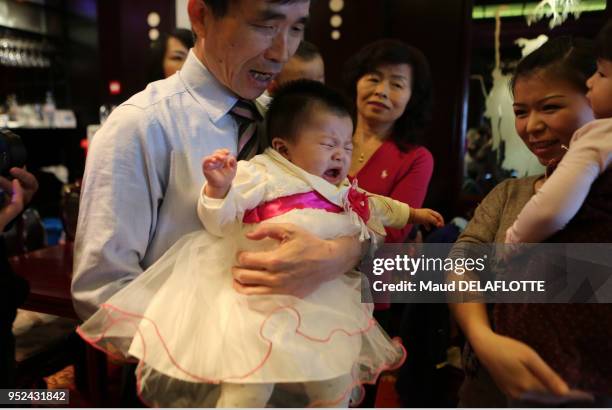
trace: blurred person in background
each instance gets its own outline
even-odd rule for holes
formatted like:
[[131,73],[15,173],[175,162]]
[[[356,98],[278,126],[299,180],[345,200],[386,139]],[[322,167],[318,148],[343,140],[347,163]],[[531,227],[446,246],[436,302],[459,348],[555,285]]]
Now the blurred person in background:
[[[13,272],[9,263],[4,242],[4,238],[0,235],[0,388],[9,388],[14,387],[15,356],[15,343],[12,331],[12,326],[16,315],[17,307],[23,303],[28,293],[28,284],[26,280],[18,276]],[[34,176],[23,169],[13,167],[10,172],[14,178],[11,182],[6,178],[0,176],[0,187],[6,197],[0,211],[0,232],[4,230],[23,210],[26,204],[30,202],[31,198],[38,188],[38,184]]]
[[279,87],[288,82],[300,79],[308,79],[325,83],[325,69],[323,57],[316,45],[304,40],[300,44],[296,52],[285,65],[282,70],[270,84],[266,91],[256,100],[265,107],[269,106],[274,96],[275,92]]
[[186,29],[178,28],[167,34],[163,33],[151,46],[151,51],[149,61],[148,83],[166,78],[172,75],[181,68],[187,57],[189,51],[194,45],[193,35],[191,31]]

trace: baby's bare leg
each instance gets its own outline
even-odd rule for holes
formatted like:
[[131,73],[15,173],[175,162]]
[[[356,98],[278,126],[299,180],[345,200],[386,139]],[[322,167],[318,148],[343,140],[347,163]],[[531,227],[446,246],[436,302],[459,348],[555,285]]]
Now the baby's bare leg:
[[220,395],[216,405],[219,408],[239,408],[248,407],[261,408],[265,407],[269,400],[274,388],[274,384],[249,384],[227,383],[222,383],[220,387]]
[[348,407],[351,394],[350,388],[352,383],[352,377],[348,374],[334,379],[304,383],[304,388],[309,398],[310,406],[317,407]]

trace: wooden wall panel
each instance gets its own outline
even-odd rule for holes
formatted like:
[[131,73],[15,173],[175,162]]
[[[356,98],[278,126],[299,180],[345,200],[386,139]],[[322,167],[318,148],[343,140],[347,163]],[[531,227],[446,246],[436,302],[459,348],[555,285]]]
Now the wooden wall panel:
[[[386,36],[385,27],[385,1],[361,0],[345,0],[343,9],[338,13],[331,12],[328,0],[318,0],[313,3],[311,11],[311,21],[305,38],[317,45],[320,49],[326,64],[326,79],[328,84],[338,88],[342,86],[342,71],[345,61],[367,43]],[[339,14],[342,19],[342,24],[338,29],[341,34],[340,40],[333,40],[331,36],[332,28],[330,24],[330,20],[333,14]]]
[[[150,41],[148,36],[149,28],[147,21],[147,15],[152,11],[157,12],[161,18],[160,25],[156,28],[161,32],[167,32],[175,28],[175,13],[174,2],[166,0],[99,0],[98,4],[99,30],[102,76],[101,86],[103,95],[107,96],[107,102],[117,103],[125,100],[135,93],[143,89],[146,84],[147,64],[147,56],[149,51]],[[121,81],[122,93],[116,97],[109,97],[108,84],[112,80]]]
[[471,52],[470,47],[472,0],[389,0],[389,34],[421,49],[430,62],[435,90],[433,120],[427,135],[426,146],[432,151],[435,161],[434,175],[430,187],[427,204],[443,210],[447,215],[453,215],[460,192],[462,173],[462,149],[466,126],[469,69]]

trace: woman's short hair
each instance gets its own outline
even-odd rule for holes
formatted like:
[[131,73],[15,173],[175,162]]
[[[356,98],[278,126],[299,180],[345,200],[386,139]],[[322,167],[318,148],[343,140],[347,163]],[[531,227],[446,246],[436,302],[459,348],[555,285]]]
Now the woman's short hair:
[[408,64],[412,70],[412,94],[403,113],[395,122],[393,129],[392,139],[402,151],[407,150],[409,145],[420,142],[431,117],[433,101],[433,89],[431,75],[428,61],[420,50],[401,41],[392,39],[383,39],[367,45],[347,61],[345,68],[345,85],[346,91],[352,100],[356,102],[356,94],[357,82],[365,75],[372,72],[378,68],[385,65]]
[[168,39],[172,37],[178,39],[188,50],[194,46],[194,40],[193,33],[189,30],[180,28],[176,28],[169,33],[162,33],[158,39],[151,44],[148,65],[147,83],[165,78],[163,67],[164,58],[166,51]]
[[538,72],[542,72],[548,77],[566,81],[576,87],[576,89],[586,94],[588,90],[586,83],[587,79],[596,71],[595,47],[592,41],[581,38],[574,38],[570,36],[561,36],[549,40],[536,50],[522,59],[517,66],[510,83],[512,93],[517,81],[522,78],[528,77]]
[[612,19],[610,19],[604,26],[597,36],[596,41],[596,53],[598,58],[607,60],[612,61]]

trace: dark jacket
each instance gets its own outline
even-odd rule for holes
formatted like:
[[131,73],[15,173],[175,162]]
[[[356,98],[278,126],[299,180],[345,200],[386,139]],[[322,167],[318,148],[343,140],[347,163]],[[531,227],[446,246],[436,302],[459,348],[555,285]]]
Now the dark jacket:
[[14,338],[12,332],[12,327],[16,314],[17,307],[24,302],[29,290],[28,282],[15,274],[11,268],[6,253],[4,241],[0,236],[0,370],[0,388],[11,388],[14,375]]
[[[597,304],[576,303],[572,304],[495,304],[494,315],[496,331],[522,341],[530,346],[572,387],[605,395],[612,396],[612,327],[612,304]],[[608,170],[595,181],[585,202],[579,211],[565,228],[546,241],[553,243],[612,243],[612,170]],[[528,269],[537,269],[541,273],[543,268],[548,272],[561,269],[555,273],[562,275],[567,274],[566,267],[550,257],[543,265],[530,265]],[[580,267],[592,275],[594,269],[606,270],[605,274],[612,275],[607,267],[591,264],[587,261]],[[526,276],[532,276],[527,271]]]

